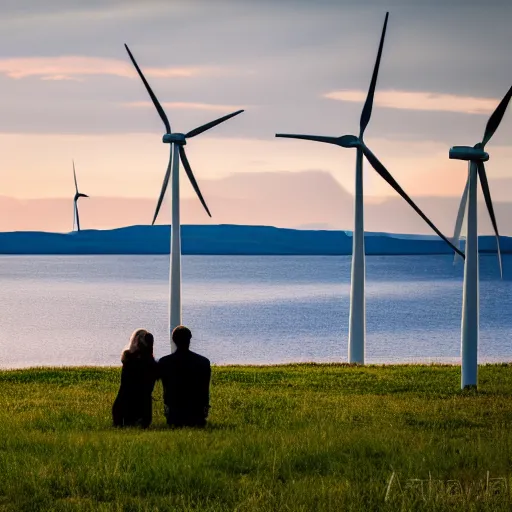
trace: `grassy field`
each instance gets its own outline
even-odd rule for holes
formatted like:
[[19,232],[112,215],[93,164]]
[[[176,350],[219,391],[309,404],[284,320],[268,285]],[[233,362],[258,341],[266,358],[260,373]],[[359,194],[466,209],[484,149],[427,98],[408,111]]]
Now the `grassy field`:
[[479,391],[460,392],[460,368],[445,366],[352,367],[341,365],[291,365],[270,367],[215,367],[213,372],[211,417],[207,430],[168,430],[163,420],[160,383],[155,390],[154,424],[147,432],[136,429],[116,430],[110,426],[110,409],[117,390],[120,373],[118,369],[77,368],[69,369],[38,369],[0,372],[0,510],[124,510],[264,511],[421,510],[512,510],[512,365],[481,366]]

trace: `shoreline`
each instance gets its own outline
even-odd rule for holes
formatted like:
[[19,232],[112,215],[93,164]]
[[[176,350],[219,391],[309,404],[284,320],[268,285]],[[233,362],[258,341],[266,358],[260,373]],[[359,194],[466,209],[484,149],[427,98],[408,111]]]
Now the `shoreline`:
[[[340,362],[292,362],[288,363],[248,364],[241,363],[227,364],[219,364],[211,363],[212,368],[228,369],[286,369],[323,367],[330,368],[391,369],[402,368],[453,368],[460,367],[460,363],[441,362],[423,363],[420,362],[416,363],[409,362],[399,363],[369,363],[362,365],[356,363]],[[90,370],[104,370],[106,371],[120,369],[122,365],[120,363],[117,365],[84,365],[74,366],[72,365],[50,366],[5,367],[0,365],[0,373],[4,372],[43,371],[67,371]],[[512,367],[512,359],[507,361],[481,362],[477,367]]]
[[[291,253],[267,252],[224,252],[220,253],[212,252],[188,252],[184,251],[181,256],[227,256],[231,257],[238,256],[244,256],[299,257],[297,256],[311,257],[315,256],[328,257],[351,256],[351,252],[334,253],[330,252],[321,253],[317,252],[307,253],[303,252]],[[60,252],[50,253],[42,252],[38,253],[24,252],[15,253],[13,252],[0,252],[0,256],[167,256],[171,253],[167,251],[150,253],[126,252],[121,253],[115,252],[93,252],[71,253]],[[447,251],[440,251],[438,252],[426,252],[422,253],[408,252],[399,253],[383,252],[373,252],[364,254],[366,257],[379,256],[399,257],[420,256],[451,256],[454,254]],[[496,250],[479,249],[479,255],[498,255]],[[512,255],[512,250],[501,251],[501,255]]]

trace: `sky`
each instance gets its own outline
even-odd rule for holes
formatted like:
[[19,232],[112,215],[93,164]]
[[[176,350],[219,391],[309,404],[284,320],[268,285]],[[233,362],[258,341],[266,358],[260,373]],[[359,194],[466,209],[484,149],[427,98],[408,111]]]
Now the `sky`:
[[[507,0],[491,0],[477,3],[470,0],[396,0],[382,1],[314,0],[172,0],[3,0],[0,30],[0,195],[21,199],[73,197],[71,159],[75,160],[80,188],[92,197],[153,198],[156,202],[167,163],[169,148],[160,141],[164,128],[122,46],[127,42],[167,113],[174,131],[184,131],[243,107],[246,112],[188,142],[187,153],[198,182],[254,173],[326,171],[349,192],[353,191],[355,151],[304,141],[274,139],[277,132],[341,135],[359,132],[359,117],[370,80],[386,9],[390,14],[373,115],[365,135],[367,144],[412,196],[457,196],[462,193],[467,173],[465,163],[447,159],[451,145],[472,145],[481,140],[488,117],[512,83],[511,31],[512,3]],[[487,147],[491,157],[488,165],[489,183],[512,177],[512,114],[508,111],[499,130]],[[396,194],[366,165],[365,194],[384,198]],[[183,195],[192,197],[191,187],[182,179]]]

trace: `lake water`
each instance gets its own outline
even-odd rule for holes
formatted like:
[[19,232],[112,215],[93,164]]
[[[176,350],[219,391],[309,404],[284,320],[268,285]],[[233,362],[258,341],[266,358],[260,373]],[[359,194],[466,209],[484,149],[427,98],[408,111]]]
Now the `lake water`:
[[[155,355],[159,357],[169,352],[168,331],[168,279],[169,261],[167,256],[2,256],[0,260],[0,311],[2,328],[0,332],[0,368],[57,365],[118,365],[121,352],[135,327],[145,327],[155,334]],[[183,261],[183,322],[193,330],[193,348],[209,357],[216,364],[245,363],[265,364],[304,361],[346,361],[349,305],[350,257],[270,256],[184,256]],[[367,359],[369,363],[459,361],[463,263],[454,266],[452,256],[374,256],[367,258]],[[482,254],[480,276],[480,361],[512,361],[512,254],[504,257],[504,279],[500,280],[496,256]]]

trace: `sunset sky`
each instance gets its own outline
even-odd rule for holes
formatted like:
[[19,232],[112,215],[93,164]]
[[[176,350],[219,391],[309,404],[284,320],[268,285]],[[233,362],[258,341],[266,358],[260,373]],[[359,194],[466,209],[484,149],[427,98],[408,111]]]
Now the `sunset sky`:
[[[350,192],[353,188],[354,152],[321,144],[274,139],[275,132],[339,135],[358,132],[359,118],[373,67],[385,12],[391,11],[373,115],[366,133],[367,143],[412,195],[460,195],[466,178],[465,163],[448,161],[449,146],[480,142],[488,117],[512,83],[511,31],[512,3],[505,0],[480,2],[449,0],[332,1],[326,0],[201,0],[46,0],[3,0],[0,22],[0,195],[18,198],[68,197],[73,194],[71,159],[75,159],[81,189],[92,196],[157,198],[167,161],[169,148],[160,143],[164,128],[122,46],[127,42],[167,111],[173,130],[185,131],[242,107],[247,112],[188,142],[188,156],[198,180],[222,178],[235,173],[326,170]],[[492,155],[488,167],[491,191],[494,179],[512,177],[512,112],[507,113],[499,131],[487,148]],[[367,167],[364,192],[374,196],[394,195],[393,191]],[[192,194],[187,183],[183,193]]]

